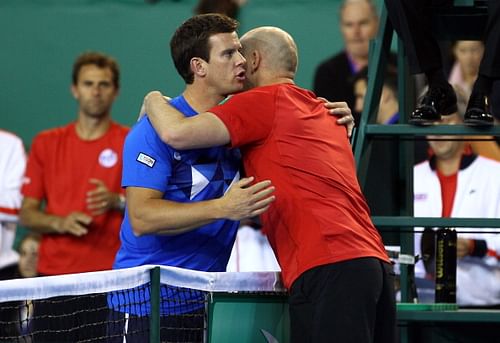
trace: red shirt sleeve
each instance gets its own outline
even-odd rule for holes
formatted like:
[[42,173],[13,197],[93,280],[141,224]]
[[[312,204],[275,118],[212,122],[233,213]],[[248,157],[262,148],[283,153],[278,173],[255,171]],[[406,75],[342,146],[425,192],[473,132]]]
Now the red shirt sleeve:
[[220,118],[227,128],[230,134],[231,142],[231,147],[240,147],[249,144],[258,144],[266,139],[269,135],[273,126],[274,120],[274,93],[260,89],[247,91],[233,96],[224,103],[209,110]]

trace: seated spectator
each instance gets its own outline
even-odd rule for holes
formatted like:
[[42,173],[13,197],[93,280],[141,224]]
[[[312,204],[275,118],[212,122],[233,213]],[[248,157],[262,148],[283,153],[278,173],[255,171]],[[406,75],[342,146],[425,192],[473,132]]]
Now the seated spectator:
[[[398,168],[399,142],[395,139],[376,139],[372,141],[371,148],[370,159],[367,166],[366,179],[363,185],[363,191],[371,211],[371,215],[395,215],[399,213],[399,185]],[[397,84],[397,75],[394,66],[388,66],[384,77],[383,86],[378,109],[377,115],[375,119],[378,124],[392,124],[397,123],[399,116],[398,91]],[[364,67],[354,78],[354,91],[356,99],[355,106],[355,111],[362,112],[368,81],[368,68]],[[389,236],[386,232],[383,236],[385,244],[396,244],[396,235]]]
[[[22,338],[22,342],[31,342],[30,333],[32,329],[32,321],[34,310],[33,302],[30,300],[23,301],[4,303],[0,311],[0,338],[11,337],[16,338],[22,335],[29,335]],[[29,233],[21,239],[19,246],[19,262],[16,266],[16,270],[14,274],[14,278],[27,278],[37,276],[36,267],[37,269],[38,251],[40,240],[40,235],[33,233]]]
[[[372,0],[344,0],[340,7],[340,29],[345,46],[343,50],[324,61],[319,64],[315,72],[313,89],[316,95],[327,99],[331,101],[345,101],[350,108],[355,108],[355,99],[352,79],[362,68],[368,65],[369,47],[369,41],[375,37],[378,29],[379,20],[376,8]],[[354,114],[356,124],[358,125],[360,112],[356,110]],[[396,60],[395,55],[391,54],[391,60],[395,65]]]
[[[381,124],[396,124],[399,120],[398,88],[397,81],[396,66],[389,65],[384,76],[383,86],[379,104],[379,108],[376,119],[376,123]],[[353,80],[355,100],[355,111],[361,113],[363,109],[365,96],[366,94],[368,82],[368,68],[366,67],[356,74]]]
[[[419,217],[427,217],[500,218],[500,163],[474,154],[466,142],[459,140],[442,140],[444,136],[427,136],[432,152],[430,159],[415,166],[414,171],[414,216]],[[500,263],[498,259],[500,252],[500,229],[487,229],[488,233],[481,233],[482,229],[464,228],[457,228],[458,235],[457,250],[457,303],[461,306],[483,307],[500,306]],[[420,277],[433,277],[431,268],[426,272],[423,262],[416,264],[416,275]],[[415,237],[415,252],[420,255],[426,247],[421,248],[422,233],[418,232]],[[455,114],[442,120],[442,124],[455,124],[460,122],[460,117]],[[426,261],[430,267],[434,264],[430,261]],[[457,137],[447,137],[453,139]]]
[[39,247],[41,238],[39,234],[33,233],[27,233],[21,240],[19,244],[19,254],[18,277],[25,278],[34,277],[38,276],[37,270],[38,256]]
[[[463,119],[465,114],[468,100],[471,94],[474,83],[478,77],[479,69],[484,50],[484,44],[480,41],[458,41],[454,43],[452,51],[456,62],[453,65],[449,76],[448,81],[454,88],[457,95],[457,104],[458,112]],[[491,136],[473,136],[469,142],[472,149],[475,153],[485,157],[491,158],[500,161],[500,148],[497,141]]]

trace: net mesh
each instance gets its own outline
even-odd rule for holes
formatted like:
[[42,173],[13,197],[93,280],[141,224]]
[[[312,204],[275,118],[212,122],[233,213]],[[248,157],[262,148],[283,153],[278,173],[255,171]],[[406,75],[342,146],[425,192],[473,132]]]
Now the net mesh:
[[[284,292],[277,273],[207,273],[168,267],[144,266],[122,270],[4,281],[0,282],[0,342],[152,342],[205,342],[207,338],[207,306],[211,292]],[[159,298],[155,312],[155,298],[152,291],[155,285],[151,280],[151,271],[156,268],[160,276],[157,288]],[[157,337],[150,332],[153,318],[159,327]]]

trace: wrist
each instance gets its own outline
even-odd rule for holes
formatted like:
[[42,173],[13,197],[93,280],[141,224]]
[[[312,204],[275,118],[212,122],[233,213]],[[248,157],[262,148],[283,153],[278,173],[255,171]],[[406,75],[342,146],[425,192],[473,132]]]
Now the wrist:
[[52,218],[49,225],[53,233],[61,233],[62,231],[63,223],[62,225],[63,219],[64,218],[57,216],[52,216]]
[[115,208],[118,210],[123,211],[125,210],[126,204],[126,199],[124,195],[120,193],[121,194],[117,194],[117,199]]
[[225,209],[223,197],[211,200],[212,204],[213,204],[211,214],[213,214],[213,218],[211,219],[217,220],[226,218],[226,214],[224,210],[224,207]]

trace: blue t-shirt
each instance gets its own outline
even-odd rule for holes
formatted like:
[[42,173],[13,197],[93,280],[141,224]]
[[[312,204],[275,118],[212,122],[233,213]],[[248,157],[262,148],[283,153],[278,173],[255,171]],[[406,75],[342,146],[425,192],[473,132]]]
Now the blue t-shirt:
[[[163,199],[179,202],[194,202],[222,197],[232,183],[239,179],[240,157],[239,150],[222,147],[178,151],[161,141],[151,124],[148,117],[144,116],[132,129],[126,138],[123,151],[123,168],[122,187],[130,186],[154,189],[164,193]],[[220,220],[186,233],[175,235],[163,235],[151,234],[138,237],[133,233],[127,212],[126,210],[120,233],[121,246],[117,254],[114,265],[115,269],[151,264],[167,265],[203,271],[225,271],[238,226],[238,222],[227,220]],[[192,116],[198,114],[189,106],[184,97],[180,96],[171,100],[172,105],[187,116]]]
[[[241,157],[239,150],[222,147],[178,151],[161,141],[151,124],[148,117],[144,116],[132,129],[126,138],[123,151],[123,168],[122,187],[134,186],[153,189],[163,192],[163,198],[173,201],[186,203],[219,198],[226,192],[231,184],[239,179],[239,172]],[[126,210],[120,233],[121,245],[112,268],[117,269],[152,264],[171,266],[203,271],[217,272],[225,271],[238,228],[238,222],[227,220],[219,220],[186,233],[175,235],[168,235],[149,234],[138,237],[133,233],[127,211]],[[198,114],[189,106],[184,97],[180,96],[171,100],[171,104],[188,117]],[[149,314],[149,306],[136,306],[129,304],[121,304],[120,310],[137,314]],[[164,314],[179,313],[178,310],[161,309]],[[118,297],[108,302],[116,309]],[[167,296],[166,289],[162,288],[162,298]],[[193,304],[191,310],[198,308],[198,304]]]

